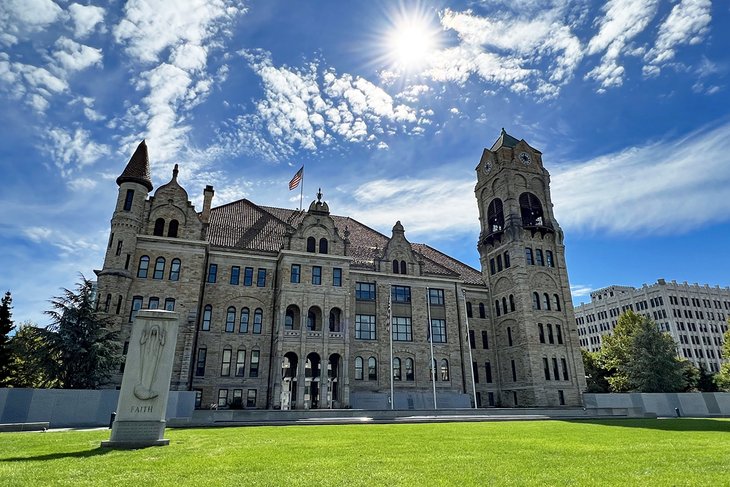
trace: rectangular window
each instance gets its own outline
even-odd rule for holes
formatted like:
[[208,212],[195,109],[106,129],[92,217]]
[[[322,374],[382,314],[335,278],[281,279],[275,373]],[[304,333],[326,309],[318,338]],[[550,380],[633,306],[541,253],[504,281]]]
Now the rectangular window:
[[434,343],[447,343],[446,326],[446,321],[442,319],[431,319],[431,329]]
[[266,287],[266,282],[267,270],[264,268],[259,268],[257,272],[257,287]]
[[245,366],[246,350],[237,350],[236,364],[235,375],[237,377],[243,377],[245,374]]
[[218,406],[219,408],[223,408],[227,406],[228,404],[228,389],[221,389],[219,390],[218,401]]
[[233,395],[232,400],[231,402],[232,406],[239,407],[243,405],[242,393],[242,389],[235,389],[233,391]]
[[543,357],[543,363],[545,380],[550,380],[550,371],[548,358]]
[[210,264],[209,266],[207,282],[210,283],[215,283],[217,278],[217,264]]
[[494,393],[492,392],[488,392],[488,404],[490,407],[494,407],[495,405],[495,400]]
[[562,329],[560,324],[557,324],[556,327],[557,334],[557,338],[558,344],[563,344]]
[[321,285],[321,281],[322,267],[320,266],[313,266],[312,269],[312,284],[315,285]]
[[234,266],[231,268],[230,279],[230,284],[234,285],[238,285],[240,281],[239,282],[240,276],[240,267],[238,266]]
[[253,331],[252,329],[253,334],[261,334],[262,330],[263,313],[261,309],[260,308],[255,310],[254,316]]
[[124,267],[126,271],[127,269],[128,271],[129,267],[131,256],[130,254],[126,254],[125,266]]
[[514,360],[511,360],[511,366],[512,378],[513,382],[516,382],[517,380],[516,368],[516,364]]
[[212,315],[212,306],[210,305],[206,305],[204,309],[203,317],[201,325],[201,329],[204,331],[208,331],[210,330]]
[[252,286],[253,280],[253,268],[251,267],[246,267],[244,271],[244,280],[243,285],[246,286]]
[[357,357],[355,363],[355,380],[363,380],[363,362],[361,357]]
[[367,301],[374,301],[376,296],[375,291],[375,283],[356,282],[356,300]]
[[484,329],[481,333],[483,350],[484,349],[488,349],[489,347],[488,336],[488,332],[485,330]]
[[504,255],[504,264],[505,268],[510,268],[511,265],[509,252],[505,250]]
[[355,339],[376,340],[376,317],[373,315],[362,315],[358,314],[355,318]]
[[479,383],[479,377],[478,366],[477,362],[473,362],[472,365],[472,371],[475,383]]
[[535,249],[535,259],[536,265],[543,266],[544,266],[543,254],[541,249]]
[[200,409],[202,404],[202,390],[198,389],[194,389],[195,395],[195,399],[194,408],[196,409]]
[[412,325],[410,317],[395,317],[394,315],[392,324],[393,336],[393,341],[412,341]]
[[444,293],[443,289],[429,289],[429,302],[431,305],[444,306]]
[[342,269],[340,268],[333,268],[333,286],[337,287],[341,287],[342,285]]
[[492,275],[496,273],[496,269],[495,260],[494,258],[490,258],[489,265],[490,263],[490,274],[492,274]]
[[143,297],[141,296],[134,296],[132,302],[129,320],[130,324],[134,319],[136,317],[137,313],[142,306],[143,302]]
[[195,375],[201,377],[205,375],[206,360],[207,354],[207,348],[199,348],[198,351],[196,364]]
[[256,406],[257,396],[257,390],[255,389],[247,389],[247,394],[246,407],[253,408],[257,407]]
[[170,311],[174,311],[175,307],[175,299],[173,298],[166,298],[164,303],[165,307],[165,310]]
[[534,264],[533,259],[532,249],[530,248],[525,248],[525,253],[526,261],[527,265],[532,265]]
[[561,362],[563,374],[563,380],[569,380],[569,376],[568,371],[567,362],[565,358],[561,358]]
[[221,376],[229,376],[230,374],[231,363],[232,355],[232,350],[228,349],[223,350],[222,359],[221,372]]
[[492,378],[492,370],[490,361],[485,363],[486,381],[488,383],[492,383],[493,379]]
[[470,347],[471,349],[475,349],[475,334],[474,330],[469,330],[469,339]]
[[499,272],[503,270],[502,257],[501,255],[498,255],[496,259],[497,267],[497,271]]
[[513,341],[512,336],[511,327],[507,327],[508,338],[508,342],[509,346],[511,346],[513,345]]
[[260,351],[254,349],[251,353],[251,359],[249,373],[249,377],[253,378],[258,377],[259,364],[260,358]]
[[392,286],[391,289],[392,301],[396,303],[411,303],[411,288],[406,286]]
[[148,309],[154,310],[159,308],[159,303],[160,301],[158,297],[150,297],[149,300]]
[[134,190],[130,189],[128,189],[126,193],[125,200],[123,208],[124,211],[130,211],[132,206],[134,195]]
[[552,359],[553,367],[553,376],[555,380],[560,380],[560,376],[558,366],[558,362],[557,358],[553,357]]
[[299,264],[292,264],[291,267],[291,273],[290,282],[293,283],[299,283],[300,281],[301,268]]
[[116,256],[120,256],[122,252],[123,245],[123,241],[121,240],[119,240],[117,244],[116,253],[115,251]]

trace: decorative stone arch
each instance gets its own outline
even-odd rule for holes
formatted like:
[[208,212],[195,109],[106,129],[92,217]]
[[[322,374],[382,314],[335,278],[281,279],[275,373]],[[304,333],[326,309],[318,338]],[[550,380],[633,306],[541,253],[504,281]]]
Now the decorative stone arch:
[[285,311],[284,328],[286,330],[299,330],[301,326],[301,312],[299,306],[295,304],[291,304],[287,306]]
[[512,279],[507,276],[502,276],[497,279],[493,287],[495,295],[504,293],[508,291],[514,287],[514,283]]
[[309,308],[307,312],[306,323],[306,329],[309,331],[322,331],[322,309],[318,306],[314,305]]
[[531,285],[532,289],[557,289],[558,285],[555,279],[548,273],[543,271],[539,271],[534,274],[531,281]]

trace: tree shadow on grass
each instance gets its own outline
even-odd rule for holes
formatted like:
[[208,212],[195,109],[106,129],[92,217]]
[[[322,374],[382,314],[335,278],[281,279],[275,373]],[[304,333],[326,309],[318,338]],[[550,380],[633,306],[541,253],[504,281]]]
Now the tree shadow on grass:
[[667,431],[694,431],[721,432],[730,433],[730,421],[717,419],[697,418],[635,419],[617,419],[593,420],[566,420],[566,422],[581,424],[591,424],[607,426],[662,430]]
[[86,450],[71,452],[59,452],[33,456],[20,457],[0,458],[0,462],[16,462],[39,461],[74,458],[86,458],[104,455],[116,450],[109,448],[98,447],[91,450]]

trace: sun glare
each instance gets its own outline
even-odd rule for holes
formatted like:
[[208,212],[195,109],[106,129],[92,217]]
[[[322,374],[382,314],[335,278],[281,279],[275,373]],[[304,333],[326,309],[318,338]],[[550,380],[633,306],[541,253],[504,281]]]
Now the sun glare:
[[402,5],[389,13],[387,30],[383,33],[381,42],[383,54],[391,68],[406,71],[414,71],[424,67],[428,62],[433,52],[439,48],[439,38],[440,30],[434,22],[434,13],[418,4],[407,9]]

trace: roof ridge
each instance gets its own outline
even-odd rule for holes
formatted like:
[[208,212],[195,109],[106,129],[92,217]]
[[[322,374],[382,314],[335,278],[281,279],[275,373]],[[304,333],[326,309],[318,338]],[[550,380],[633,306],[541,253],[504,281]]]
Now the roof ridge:
[[422,243],[416,243],[415,245],[420,245],[426,247],[431,250],[441,255],[470,269],[480,274],[481,274],[481,271],[453,257],[448,255],[441,251],[432,247],[428,244]]

